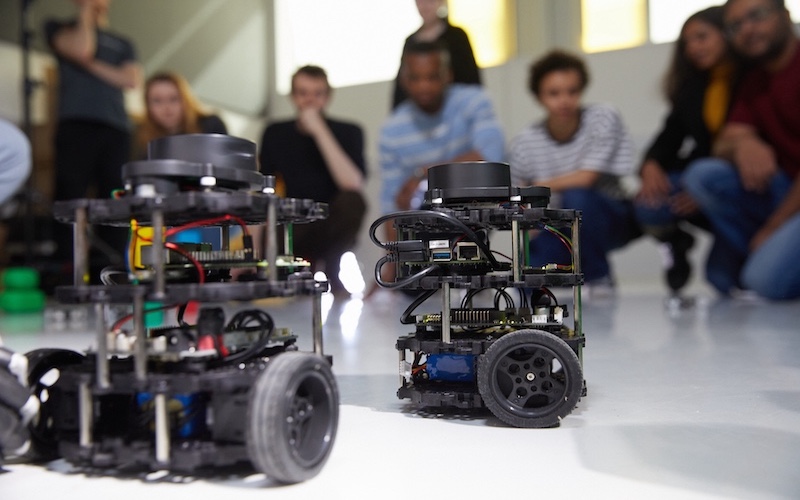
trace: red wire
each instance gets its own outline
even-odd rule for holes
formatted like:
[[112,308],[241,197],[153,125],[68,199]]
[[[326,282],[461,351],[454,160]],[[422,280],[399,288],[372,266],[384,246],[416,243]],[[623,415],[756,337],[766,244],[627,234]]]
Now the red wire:
[[182,255],[194,265],[198,272],[198,280],[200,284],[204,283],[204,270],[200,262],[191,256],[189,252],[187,252],[174,243],[170,242],[165,242],[164,246],[169,249],[178,253]]

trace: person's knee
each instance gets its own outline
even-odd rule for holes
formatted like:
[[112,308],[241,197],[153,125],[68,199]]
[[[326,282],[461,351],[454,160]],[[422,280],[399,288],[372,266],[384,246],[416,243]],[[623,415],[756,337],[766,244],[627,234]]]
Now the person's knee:
[[582,210],[596,206],[600,199],[600,195],[596,190],[589,188],[573,188],[563,191],[562,196],[562,202],[563,206],[571,209]]
[[798,273],[794,250],[797,246],[797,234],[800,234],[800,216],[796,216],[786,223],[754,252],[749,257],[741,273],[741,280],[744,288],[751,290],[761,296],[772,300],[782,300],[800,297],[800,273]]
[[743,271],[741,280],[744,288],[753,292],[762,297],[773,300],[784,300],[798,297],[797,284],[793,287],[790,281],[791,277],[782,272],[776,273],[769,269],[756,264],[746,266]]
[[713,187],[717,185],[719,180],[735,172],[732,165],[727,161],[717,158],[703,158],[690,163],[681,178],[681,182],[684,188],[694,197],[701,197],[713,190]]

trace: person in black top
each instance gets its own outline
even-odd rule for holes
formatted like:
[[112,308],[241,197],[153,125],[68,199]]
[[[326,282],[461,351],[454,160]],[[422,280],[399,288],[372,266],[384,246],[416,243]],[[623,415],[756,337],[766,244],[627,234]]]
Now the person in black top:
[[[77,18],[69,21],[48,21],[45,25],[46,38],[58,61],[58,121],[55,137],[55,200],[65,200],[86,197],[93,186],[97,197],[106,197],[122,185],[121,166],[130,159],[131,139],[131,125],[125,107],[123,90],[137,87],[140,83],[141,68],[137,62],[134,46],[128,39],[108,30],[108,15],[110,0],[73,0],[79,10]],[[127,232],[118,228],[99,227],[91,245],[100,251],[90,261],[96,265],[121,263]],[[56,260],[63,262],[63,279],[66,283],[72,259],[72,228],[65,224],[57,224],[55,231],[57,249]]]
[[[403,54],[409,45],[420,42],[436,42],[450,52],[450,59],[453,83],[481,84],[481,77],[468,36],[462,28],[451,25],[447,18],[445,0],[415,0],[418,11],[422,20],[422,26],[405,40]],[[395,80],[392,105],[392,110],[408,97],[400,82],[399,70]]]
[[147,145],[151,140],[171,135],[184,134],[206,133],[227,134],[227,128],[219,116],[204,111],[194,96],[186,79],[177,73],[165,71],[156,73],[147,79],[144,90],[144,97],[146,112],[137,129],[134,159],[144,159],[147,155]]
[[366,203],[361,193],[366,175],[363,131],[359,125],[327,118],[324,113],[332,94],[325,70],[317,66],[303,66],[292,77],[291,99],[296,111],[295,119],[269,124],[263,134],[259,156],[262,173],[276,175],[287,197],[311,199],[329,204],[329,216],[326,220],[308,224],[298,224],[293,227],[293,250],[296,255],[309,259],[316,270],[325,270],[333,292],[339,292],[344,290],[338,277],[340,256],[353,247],[366,210]]
[[667,284],[674,293],[686,285],[692,272],[686,255],[694,243],[694,237],[678,224],[683,221],[708,229],[708,223],[695,202],[681,187],[681,178],[690,160],[710,156],[713,139],[725,122],[737,79],[738,66],[730,50],[725,36],[722,7],[710,7],[694,14],[685,21],[674,50],[671,65],[664,79],[664,91],[672,107],[661,130],[646,151],[640,171],[641,187],[636,199],[637,216],[644,230],[667,245],[669,252],[666,275]]

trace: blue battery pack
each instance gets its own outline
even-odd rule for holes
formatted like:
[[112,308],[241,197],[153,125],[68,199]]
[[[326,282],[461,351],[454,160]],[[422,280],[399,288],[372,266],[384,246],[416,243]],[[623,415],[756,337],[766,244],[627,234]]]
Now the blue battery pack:
[[[184,438],[188,438],[192,437],[201,430],[204,424],[204,412],[197,410],[196,405],[200,404],[196,394],[175,394],[170,397],[168,404],[168,409],[171,419],[175,418],[179,419],[179,424],[176,432],[178,437]],[[152,404],[154,397],[152,393],[138,393],[136,397],[138,405],[140,409],[148,409]]]
[[426,370],[430,380],[455,381],[464,382],[473,381],[475,378],[475,355],[443,354],[432,354],[427,357],[426,366]]

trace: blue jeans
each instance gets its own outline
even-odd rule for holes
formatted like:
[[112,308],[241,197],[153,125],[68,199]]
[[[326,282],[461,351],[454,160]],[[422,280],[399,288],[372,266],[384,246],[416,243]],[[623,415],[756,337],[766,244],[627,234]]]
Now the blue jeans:
[[[581,266],[586,283],[612,275],[607,255],[612,250],[622,247],[640,234],[634,217],[633,206],[630,201],[610,198],[593,189],[573,189],[562,192],[562,207],[582,211],[582,221],[580,233]],[[563,243],[551,233],[542,232],[531,240],[530,257],[530,265],[537,267],[550,263],[567,264],[571,263],[571,255]]]
[[[634,203],[635,211],[638,222],[645,228],[667,229],[673,227],[680,221],[684,220],[696,226],[707,229],[708,223],[701,214],[692,214],[688,216],[679,215],[673,212],[669,204],[666,202],[657,206],[651,206],[638,203]],[[667,173],[671,185],[671,189],[669,195],[673,196],[684,191],[682,181],[683,171],[675,171]]]
[[766,192],[760,193],[745,190],[735,167],[727,161],[715,158],[706,158],[691,163],[683,177],[684,186],[698,203],[711,222],[715,237],[715,241],[709,258],[725,264],[716,266],[712,274],[707,267],[707,279],[720,292],[727,294],[734,288],[748,288],[762,296],[773,299],[800,298],[800,229],[800,214],[796,214],[755,251],[751,253],[749,249],[750,240],[773,212],[786,197],[792,181],[782,172],[775,176]]

